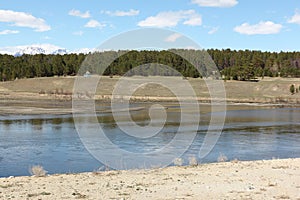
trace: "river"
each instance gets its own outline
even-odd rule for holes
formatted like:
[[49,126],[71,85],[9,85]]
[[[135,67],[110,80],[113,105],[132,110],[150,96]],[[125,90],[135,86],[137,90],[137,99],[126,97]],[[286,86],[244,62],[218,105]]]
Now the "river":
[[[102,163],[89,153],[77,132],[72,114],[64,115],[0,115],[0,177],[29,175],[29,168],[34,165],[42,165],[50,174],[59,173],[72,173],[92,171],[105,168]],[[197,157],[205,136],[211,114],[207,105],[201,105],[201,121],[193,141],[182,156],[185,165],[190,157],[196,157],[200,163],[216,162],[221,154],[226,156],[228,160],[255,160],[281,158],[291,158],[300,157],[300,108],[285,108],[262,106],[230,105],[226,114],[226,118],[223,130],[216,144],[208,155],[201,159]],[[138,153],[155,151],[172,140],[177,133],[180,120],[179,107],[175,104],[166,104],[168,119],[160,133],[151,138],[141,140],[126,135],[118,128],[113,117],[110,112],[98,112],[97,115],[100,126],[112,143],[127,151]],[[149,116],[147,110],[149,103],[134,103],[133,107],[146,109],[138,109],[131,111],[131,118],[142,127],[149,123]],[[82,115],[82,126],[89,127],[89,116]],[[187,131],[179,134],[189,134],[189,124],[183,124]],[[101,104],[97,106],[105,109],[109,109],[109,104]],[[178,149],[187,147],[178,145]],[[97,141],[97,137],[91,139]]]

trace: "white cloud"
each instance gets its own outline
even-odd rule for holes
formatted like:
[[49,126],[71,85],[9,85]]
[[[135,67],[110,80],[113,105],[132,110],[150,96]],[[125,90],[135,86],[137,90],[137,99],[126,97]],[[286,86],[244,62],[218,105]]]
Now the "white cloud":
[[2,30],[4,31],[0,31],[0,35],[14,34],[16,34],[20,32],[16,30]]
[[159,13],[155,16],[151,16],[142,21],[138,22],[138,26],[145,27],[156,27],[160,28],[167,27],[174,27],[178,25],[182,20],[184,25],[196,26],[200,26],[202,23],[202,19],[201,15],[200,15],[193,10],[183,10],[181,11],[175,11],[161,12]]
[[120,11],[118,10],[113,12],[111,11],[102,11],[102,13],[113,16],[123,17],[124,16],[134,16],[139,15],[140,11],[138,10],[131,9],[128,11]]
[[291,17],[288,21],[288,23],[292,23],[299,24],[300,26],[300,13],[298,12],[296,12],[294,16]]
[[101,23],[96,20],[90,20],[85,26],[85,27],[90,28],[102,28],[106,26],[106,24]]
[[4,22],[11,23],[12,26],[25,27],[31,28],[35,30],[35,31],[42,32],[51,30],[51,26],[47,25],[44,19],[38,18],[35,17],[30,14],[22,12],[17,12],[10,10],[0,10],[0,22]]
[[212,34],[216,33],[219,29],[219,27],[213,27],[208,33],[208,34]]
[[196,4],[203,7],[232,7],[238,4],[238,1],[236,0],[192,0],[192,3],[195,4]]
[[173,33],[175,34],[172,34],[165,39],[166,42],[174,42],[178,39],[182,37],[182,35],[178,33]]
[[74,9],[70,10],[68,14],[72,16],[74,16],[82,18],[90,18],[91,16],[89,12],[90,11],[87,11],[83,13],[82,12],[78,10],[77,10]]
[[277,24],[273,22],[269,21],[262,21],[257,24],[251,25],[247,23],[243,23],[242,25],[238,26],[235,27],[234,30],[235,31],[241,34],[251,35],[262,34],[275,34],[280,32],[282,28],[282,26],[281,24]]
[[85,33],[82,31],[76,31],[78,32],[73,32],[73,35],[81,36]]
[[193,26],[198,26],[202,25],[202,19],[201,15],[195,14],[196,15],[192,16],[187,20],[183,22],[183,24]]
[[52,38],[48,36],[44,36],[46,37],[43,37],[43,39],[47,40],[51,40]]

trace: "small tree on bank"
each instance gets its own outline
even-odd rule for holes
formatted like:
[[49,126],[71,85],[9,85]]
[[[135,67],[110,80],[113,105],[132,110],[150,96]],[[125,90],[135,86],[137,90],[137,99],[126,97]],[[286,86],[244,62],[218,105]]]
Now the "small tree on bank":
[[292,95],[295,93],[295,86],[292,84],[290,87],[290,91]]

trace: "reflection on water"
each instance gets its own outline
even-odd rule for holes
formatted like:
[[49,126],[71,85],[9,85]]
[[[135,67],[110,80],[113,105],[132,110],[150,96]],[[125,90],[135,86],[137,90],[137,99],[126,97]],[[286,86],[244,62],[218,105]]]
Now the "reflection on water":
[[[72,115],[10,115],[8,116],[0,116],[0,177],[7,176],[28,175],[28,168],[33,165],[40,164],[50,173],[62,173],[92,171],[97,169],[103,165],[90,155],[81,142],[74,125]],[[200,162],[215,162],[220,153],[224,154],[230,159],[248,160],[282,158],[300,157],[300,109],[296,108],[274,108],[252,107],[232,106],[227,113],[226,122],[221,137],[211,153]],[[169,143],[173,139],[176,134],[191,134],[188,121],[183,124],[185,132],[177,133],[180,122],[179,105],[167,104],[167,121],[164,127],[160,133],[151,138],[146,139],[136,138],[123,133],[116,124],[111,113],[106,111],[110,107],[106,104],[102,104],[97,107],[98,112],[98,120],[104,130],[107,137],[115,144],[125,150],[133,152],[150,152],[158,149]],[[187,152],[182,156],[186,162],[190,156],[197,156],[206,133],[207,127],[211,116],[209,107],[203,105],[201,108],[201,120],[197,136]],[[148,110],[150,105],[146,104],[134,104],[133,107],[144,107],[144,109],[131,111],[131,117],[139,126],[147,126],[150,121]],[[82,116],[79,120],[81,125],[89,128],[91,116]],[[180,145],[176,148],[186,148]],[[126,123],[125,119],[119,123]],[[121,111],[118,115],[122,115]],[[214,115],[218,115],[217,111]]]

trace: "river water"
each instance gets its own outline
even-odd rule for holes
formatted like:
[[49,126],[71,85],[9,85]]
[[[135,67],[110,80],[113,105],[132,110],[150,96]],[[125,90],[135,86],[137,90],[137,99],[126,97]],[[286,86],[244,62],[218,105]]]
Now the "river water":
[[[92,156],[83,144],[75,127],[72,114],[65,115],[0,115],[0,177],[29,175],[29,168],[34,165],[42,165],[50,174],[59,173],[71,173],[92,171],[105,168],[102,163]],[[183,155],[179,155],[187,165],[190,157],[195,157],[202,163],[217,162],[219,155],[224,155],[230,160],[234,159],[243,160],[255,160],[279,158],[300,158],[300,108],[284,108],[257,106],[229,105],[223,130],[216,144],[208,155],[203,158],[198,157],[201,146],[206,135],[207,126],[211,117],[210,108],[205,105],[201,105],[201,121],[195,138]],[[178,132],[180,117],[179,107],[175,104],[166,104],[168,118],[162,130],[154,137],[142,140],[127,136],[119,128],[110,112],[98,112],[97,116],[100,125],[109,140],[124,150],[138,153],[155,151],[170,142]],[[133,107],[146,109],[136,109],[131,112],[132,119],[142,127],[149,123],[148,109],[151,104],[143,103],[134,103]],[[89,127],[89,116],[82,115],[82,126]],[[103,111],[110,108],[108,104],[99,104]],[[189,123],[180,126],[185,126],[186,133],[179,133],[189,135]],[[97,137],[92,135],[91,141],[97,142]],[[180,145],[176,148],[187,148]],[[131,168],[124,166],[125,169]]]

